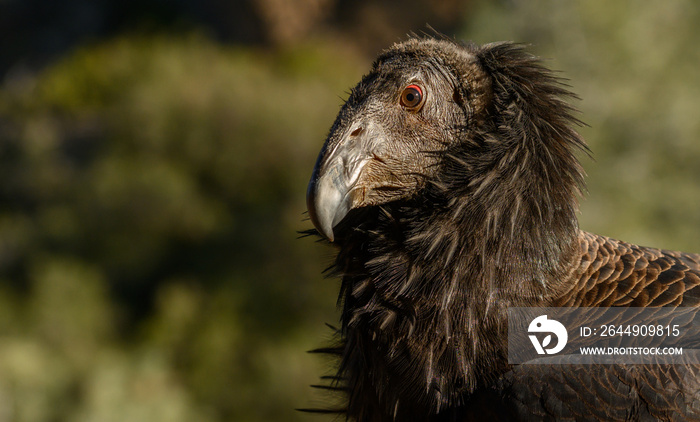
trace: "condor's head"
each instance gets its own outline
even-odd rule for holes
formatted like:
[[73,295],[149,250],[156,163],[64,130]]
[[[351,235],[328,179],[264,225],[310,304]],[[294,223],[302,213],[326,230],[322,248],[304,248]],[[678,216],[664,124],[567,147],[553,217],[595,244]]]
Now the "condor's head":
[[[352,211],[410,201],[423,204],[425,213],[443,214],[445,218],[487,233],[511,232],[526,226],[552,227],[572,233],[576,227],[577,192],[582,185],[582,171],[572,151],[586,145],[571,127],[576,122],[563,98],[570,95],[550,72],[520,46],[509,43],[490,44],[480,47],[462,45],[449,40],[411,39],[387,50],[376,60],[372,69],[353,90],[341,110],[319,155],[307,190],[307,204],[311,220],[318,231],[332,242],[337,239],[340,221],[352,219]],[[351,227],[360,222],[345,221]]]

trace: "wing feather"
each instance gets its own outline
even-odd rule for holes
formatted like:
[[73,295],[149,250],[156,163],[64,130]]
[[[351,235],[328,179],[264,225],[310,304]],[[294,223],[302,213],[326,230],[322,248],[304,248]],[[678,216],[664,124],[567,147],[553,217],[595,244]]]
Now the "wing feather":
[[585,232],[581,232],[579,240],[582,252],[581,259],[573,283],[568,283],[558,298],[553,301],[552,306],[579,307],[620,306],[643,307],[675,306],[694,307],[700,306],[700,255],[639,246],[606,237]]

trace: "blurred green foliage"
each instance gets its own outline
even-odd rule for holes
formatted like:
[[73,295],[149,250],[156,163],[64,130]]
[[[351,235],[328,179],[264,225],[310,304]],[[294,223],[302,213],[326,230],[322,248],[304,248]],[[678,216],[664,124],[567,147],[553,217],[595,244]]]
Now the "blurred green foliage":
[[[298,240],[297,231],[311,227],[303,215],[306,184],[317,153],[346,93],[371,63],[337,37],[318,37],[279,49],[222,45],[198,34],[171,34],[121,35],[84,46],[35,75],[11,78],[0,89],[0,421],[225,421],[314,420],[292,409],[319,404],[308,386],[331,369],[304,351],[324,344],[331,332],[322,323],[338,320],[334,310],[337,283],[323,280],[321,270],[330,262],[333,252],[309,239]],[[589,194],[582,204],[582,228],[644,244],[700,252],[700,166],[700,95],[698,7],[693,1],[647,2],[563,2],[537,1],[484,2],[471,9],[459,37],[484,42],[507,39],[532,43],[532,49],[565,75],[582,100],[577,104],[588,127],[581,128],[596,161],[581,157],[589,174]]]
[[323,322],[334,320],[334,284],[322,282],[320,262],[329,257],[313,241],[299,241],[296,231],[309,227],[303,220],[305,186],[320,144],[341,102],[337,95],[361,75],[360,60],[333,52],[328,46],[311,44],[277,54],[219,46],[201,36],[127,36],[81,49],[25,83],[3,89],[2,106],[0,263],[5,279],[1,285],[0,406],[13,420],[34,421],[65,420],[292,420],[302,416],[291,409],[304,404],[306,386],[315,381],[321,370],[304,351],[317,345],[328,334]]

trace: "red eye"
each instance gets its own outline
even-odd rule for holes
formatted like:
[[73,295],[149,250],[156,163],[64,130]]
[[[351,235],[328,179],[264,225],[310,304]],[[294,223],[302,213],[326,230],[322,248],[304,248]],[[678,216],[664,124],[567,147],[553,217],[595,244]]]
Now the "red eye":
[[424,97],[423,92],[420,86],[413,84],[411,84],[404,89],[401,95],[400,100],[401,105],[414,111],[417,111],[423,103]]

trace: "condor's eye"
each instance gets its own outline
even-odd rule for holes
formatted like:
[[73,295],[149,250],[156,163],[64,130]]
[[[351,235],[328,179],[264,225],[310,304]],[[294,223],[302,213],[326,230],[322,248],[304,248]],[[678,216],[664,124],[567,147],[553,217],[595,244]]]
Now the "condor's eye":
[[406,87],[403,91],[401,95],[400,100],[401,105],[413,111],[418,111],[422,105],[424,101],[424,96],[423,91],[421,87],[415,84],[411,84]]

